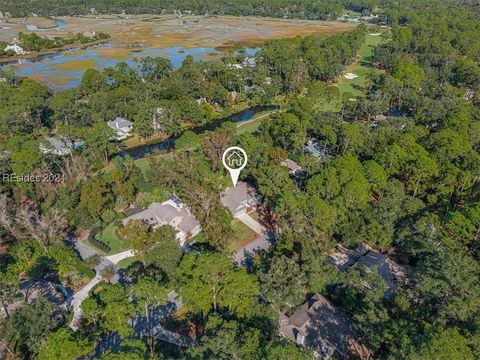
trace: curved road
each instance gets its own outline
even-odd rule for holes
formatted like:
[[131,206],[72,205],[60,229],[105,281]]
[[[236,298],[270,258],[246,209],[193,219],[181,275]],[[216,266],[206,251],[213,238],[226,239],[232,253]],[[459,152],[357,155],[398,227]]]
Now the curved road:
[[73,239],[74,246],[83,260],[96,255],[100,257],[100,261],[95,268],[96,276],[86,285],[67,300],[67,302],[73,309],[73,315],[72,320],[69,326],[74,331],[76,331],[82,316],[81,304],[88,296],[91,289],[93,288],[104,279],[102,275],[104,269],[110,267],[115,267],[118,262],[124,259],[135,256],[134,251],[133,250],[129,250],[116,254],[108,256],[102,256],[97,251],[78,239]]

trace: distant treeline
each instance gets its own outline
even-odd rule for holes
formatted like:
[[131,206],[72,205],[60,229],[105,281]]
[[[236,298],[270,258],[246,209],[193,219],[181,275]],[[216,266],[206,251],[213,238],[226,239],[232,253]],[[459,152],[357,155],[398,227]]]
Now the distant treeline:
[[[80,33],[68,38],[56,37],[52,38],[42,37],[35,33],[27,33],[19,32],[18,39],[19,43],[23,50],[28,51],[38,51],[61,48],[62,47],[78,43],[85,44],[96,41],[110,38],[110,35],[102,32],[93,34],[90,36],[85,36],[84,34]],[[5,57],[14,56],[16,53],[12,50],[5,50],[8,43],[4,42],[0,42],[0,57]]]
[[206,14],[249,15],[279,17],[293,17],[309,19],[320,19],[325,20],[334,19],[341,15],[345,9],[349,9],[361,12],[368,12],[381,5],[379,0],[374,0],[253,0],[246,1],[230,0],[178,0],[174,1],[164,0],[125,0],[121,1],[111,0],[87,0],[83,1],[73,0],[2,0],[0,4],[0,10],[6,11],[15,17],[29,16],[33,13],[43,16],[74,15],[82,15],[91,13],[93,8],[98,13],[120,13],[124,11],[129,14],[160,14],[162,10],[171,13],[175,10],[190,11],[195,14]]

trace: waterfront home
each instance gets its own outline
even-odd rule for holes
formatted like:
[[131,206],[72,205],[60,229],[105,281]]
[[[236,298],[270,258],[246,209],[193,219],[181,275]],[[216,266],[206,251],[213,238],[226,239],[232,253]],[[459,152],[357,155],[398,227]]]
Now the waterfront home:
[[67,141],[63,139],[52,137],[48,137],[40,142],[39,147],[40,151],[44,154],[52,154],[60,156],[65,156],[71,154],[71,144]]
[[246,57],[241,63],[243,67],[248,67],[253,68],[251,67],[256,67],[256,59],[253,57]]
[[12,44],[14,45],[9,45],[3,50],[6,51],[10,51],[8,50],[14,51],[16,55],[23,55],[25,53],[23,48],[17,45],[18,44]]
[[127,217],[122,220],[122,224],[125,225],[132,220],[139,220],[152,227],[155,228],[166,225],[172,226],[176,231],[176,238],[182,247],[185,243],[185,242],[198,234],[201,230],[201,226],[199,222],[189,209],[180,199],[175,196],[171,196],[168,200],[162,203],[153,203],[146,209]]
[[117,117],[116,119],[112,121],[108,121],[107,124],[110,128],[116,132],[116,134],[115,139],[120,141],[125,139],[131,135],[131,132],[133,128],[133,123],[121,117]]
[[370,352],[368,348],[357,339],[356,331],[353,322],[350,318],[344,311],[330,303],[326,298],[319,294],[315,294],[294,313],[289,317],[281,313],[279,319],[279,329],[281,335],[296,342],[300,346],[308,348],[313,350],[315,358],[325,360],[329,359],[336,354],[340,359],[353,358],[365,360],[369,358]]
[[94,31],[86,31],[81,34],[85,37],[90,38],[94,38],[96,36],[96,32]]

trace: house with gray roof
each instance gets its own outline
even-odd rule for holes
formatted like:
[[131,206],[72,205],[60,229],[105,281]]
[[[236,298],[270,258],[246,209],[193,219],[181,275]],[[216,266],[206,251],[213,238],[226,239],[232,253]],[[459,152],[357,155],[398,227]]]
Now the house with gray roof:
[[324,360],[330,359],[335,353],[339,358],[346,359],[350,358],[363,359],[368,359],[370,355],[369,349],[357,339],[356,330],[353,322],[345,312],[331,303],[326,298],[319,294],[315,294],[294,313],[289,317],[282,313],[280,314],[279,323],[280,334],[285,337],[295,342],[300,346],[312,349],[316,358]]
[[123,226],[132,220],[139,220],[154,228],[166,225],[172,226],[176,231],[176,238],[182,247],[187,240],[192,238],[198,234],[201,230],[201,226],[199,222],[186,205],[181,200],[174,196],[173,196],[163,203],[152,203],[148,208],[127,217],[122,220]]
[[380,276],[384,279],[388,287],[385,297],[389,298],[394,295],[400,284],[406,281],[405,268],[401,266],[392,260],[386,255],[373,250],[370,246],[363,244],[359,245],[356,249],[348,249],[339,244],[336,247],[340,250],[329,256],[328,260],[341,271],[345,271],[348,267],[357,266],[358,263],[368,267],[376,267]]
[[229,209],[234,217],[237,217],[242,214],[246,213],[249,208],[256,207],[260,202],[261,198],[254,187],[244,182],[239,181],[234,187],[229,188],[221,194],[221,198],[220,199],[222,204]]
[[10,315],[18,309],[24,304],[31,304],[40,296],[56,306],[57,315],[67,310],[67,307],[64,295],[59,291],[55,287],[50,281],[44,280],[40,280],[36,281],[32,280],[25,280],[20,283],[20,289],[21,298],[16,301],[6,304],[0,307],[0,316],[5,317],[7,316],[7,310],[9,315]]
[[324,160],[328,157],[329,151],[328,152],[328,147],[321,144],[320,143],[317,139],[312,139],[307,142],[307,143],[303,148],[304,152],[312,155],[318,159],[319,161]]
[[54,137],[49,137],[39,142],[39,147],[40,151],[45,154],[52,154],[60,156],[65,156],[71,154],[71,143],[66,140]]
[[291,175],[294,175],[303,170],[301,166],[293,160],[287,159],[281,162],[282,167],[283,166],[286,167]]
[[110,128],[116,132],[116,136],[115,139],[121,141],[119,140],[123,140],[131,135],[131,132],[133,128],[133,123],[121,117],[117,117],[115,120],[109,121],[108,120],[107,124]]
[[247,57],[242,61],[241,65],[244,67],[256,67],[256,61],[255,57]]

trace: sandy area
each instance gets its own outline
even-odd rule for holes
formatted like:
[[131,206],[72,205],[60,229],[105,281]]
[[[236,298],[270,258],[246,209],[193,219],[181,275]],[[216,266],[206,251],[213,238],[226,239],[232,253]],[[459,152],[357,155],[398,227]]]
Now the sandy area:
[[358,75],[348,72],[350,73],[347,73],[343,76],[347,79],[350,80],[354,79],[358,77]]
[[[325,34],[334,33],[352,29],[356,24],[318,21],[278,19],[250,17],[238,17],[224,16],[220,17],[186,16],[179,18],[173,15],[154,16],[150,15],[138,16],[112,16],[59,17],[67,24],[67,28],[60,31],[54,30],[41,33],[41,36],[65,36],[88,30],[101,31],[110,33],[115,47],[137,48],[142,47],[149,48],[179,45],[186,47],[194,47],[201,46],[210,47],[244,45],[252,46],[260,44],[265,40],[270,38],[291,37],[298,35]],[[11,41],[20,31],[28,32],[25,28],[24,23],[35,23],[45,25],[51,21],[40,18],[30,18],[26,19],[11,19],[0,24],[11,26],[11,29],[3,30],[0,34],[0,41]]]

